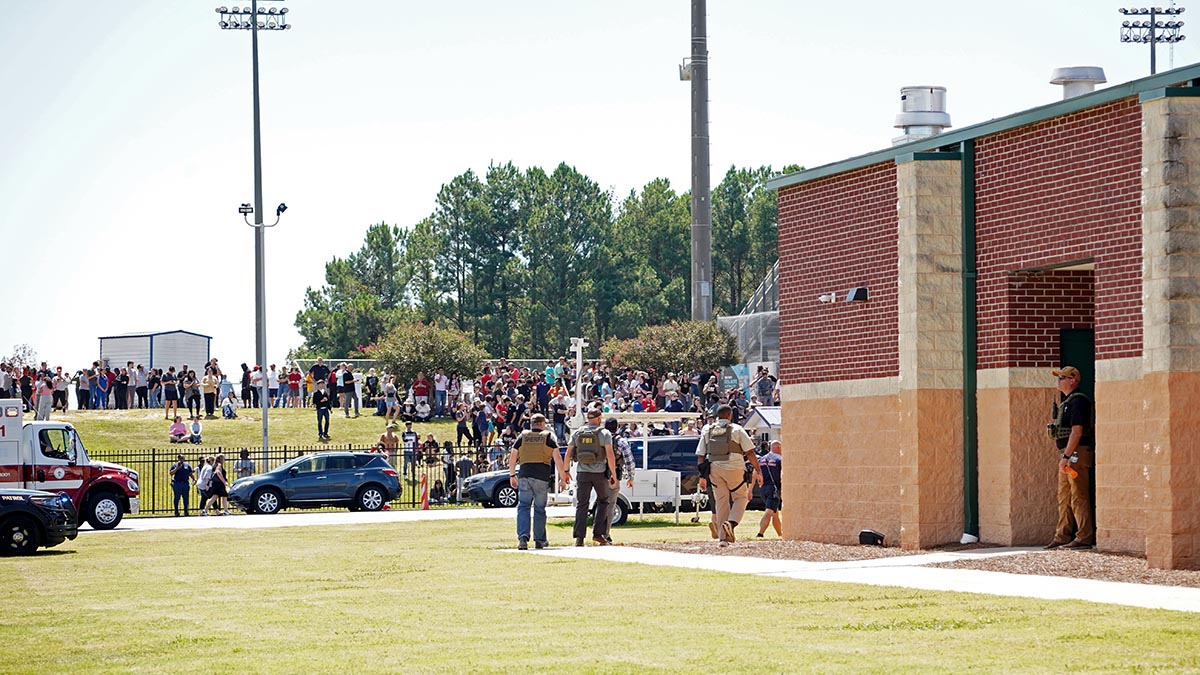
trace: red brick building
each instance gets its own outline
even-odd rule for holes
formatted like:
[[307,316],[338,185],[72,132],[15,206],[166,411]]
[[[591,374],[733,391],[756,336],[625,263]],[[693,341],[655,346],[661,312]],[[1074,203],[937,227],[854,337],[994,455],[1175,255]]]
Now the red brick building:
[[[1057,453],[1044,433],[1055,389],[1050,369],[1066,363],[1080,368],[1097,404],[1096,497],[1098,549],[1145,554],[1155,567],[1200,567],[1200,227],[1200,85],[1200,64],[773,180],[779,199],[781,377],[788,537],[837,542],[855,542],[859,529],[876,529],[908,548],[956,542],[964,531],[997,544],[1040,544],[1049,541],[1054,526]],[[867,301],[844,302],[846,290],[867,287]],[[835,292],[836,303],[817,299]]]

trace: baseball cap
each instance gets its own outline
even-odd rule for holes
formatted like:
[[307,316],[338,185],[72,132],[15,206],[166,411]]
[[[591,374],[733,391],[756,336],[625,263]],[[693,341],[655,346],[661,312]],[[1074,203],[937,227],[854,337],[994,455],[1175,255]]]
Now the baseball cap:
[[1063,377],[1067,378],[1080,379],[1080,371],[1076,368],[1072,366],[1066,366],[1059,369],[1053,370],[1052,374],[1058,377]]

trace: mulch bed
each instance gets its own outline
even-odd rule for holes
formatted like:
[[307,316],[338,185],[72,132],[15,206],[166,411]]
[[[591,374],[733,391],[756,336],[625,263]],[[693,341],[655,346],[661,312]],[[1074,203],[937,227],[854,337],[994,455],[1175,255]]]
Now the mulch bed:
[[1090,551],[1039,551],[984,559],[966,560],[929,565],[935,567],[992,571],[1009,573],[1067,577],[1133,583],[1200,588],[1200,570],[1164,570],[1149,568],[1144,558],[1128,555]]

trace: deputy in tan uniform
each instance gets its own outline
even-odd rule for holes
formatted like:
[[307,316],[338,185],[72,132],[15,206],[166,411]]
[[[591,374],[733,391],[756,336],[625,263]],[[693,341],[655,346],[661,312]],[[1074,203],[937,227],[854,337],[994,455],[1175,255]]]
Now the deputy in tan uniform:
[[[711,483],[715,508],[710,526],[713,535],[722,547],[736,541],[734,530],[744,515],[753,485],[761,486],[763,480],[753,441],[742,426],[732,423],[732,408],[722,403],[717,410],[717,420],[702,429],[697,448],[698,461],[703,489],[705,480]],[[748,461],[752,467],[752,477],[747,478],[744,467]]]
[[543,549],[547,544],[546,521],[546,507],[550,482],[567,473],[554,434],[545,430],[546,417],[537,413],[531,420],[531,429],[521,433],[515,442],[508,463],[510,485],[518,490],[517,523],[518,549],[527,550],[531,534],[530,519],[531,505],[533,510],[532,533],[536,548]]

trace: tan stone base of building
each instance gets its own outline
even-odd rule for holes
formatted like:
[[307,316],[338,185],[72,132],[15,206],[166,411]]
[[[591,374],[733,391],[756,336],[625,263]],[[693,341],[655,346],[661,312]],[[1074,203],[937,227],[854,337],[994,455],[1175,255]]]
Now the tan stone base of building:
[[[869,528],[885,534],[887,544],[919,549],[958,541],[962,529],[963,487],[961,393],[955,390],[901,390],[896,378],[785,386],[782,405],[784,461],[784,537],[841,544],[856,544],[859,531]],[[1145,555],[1151,567],[1186,569],[1200,567],[1200,473],[1200,373],[1141,373],[1141,358],[1097,362],[1095,504],[1098,550]],[[991,369],[978,372],[979,504],[980,540],[986,543],[1023,546],[1045,544],[1052,538],[1056,520],[1057,448],[1045,431],[1054,398],[1053,381],[1046,369]]]
[[900,542],[901,499],[900,494],[901,458],[897,443],[899,428],[898,403],[895,378],[790,386],[783,393],[782,413],[784,538],[832,543],[857,544],[859,531],[871,528],[884,534],[889,545]]

